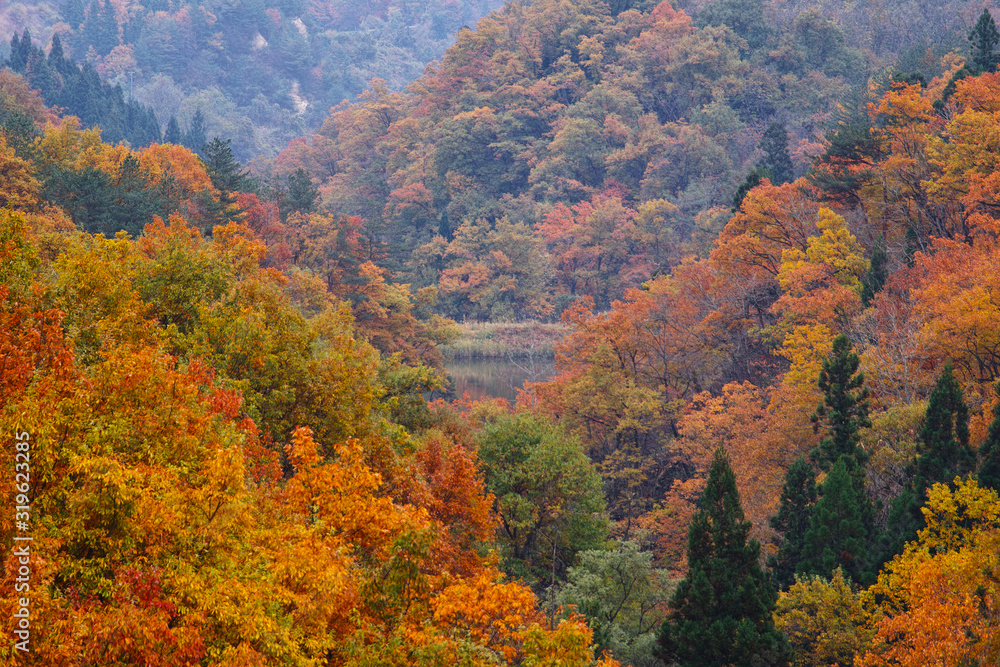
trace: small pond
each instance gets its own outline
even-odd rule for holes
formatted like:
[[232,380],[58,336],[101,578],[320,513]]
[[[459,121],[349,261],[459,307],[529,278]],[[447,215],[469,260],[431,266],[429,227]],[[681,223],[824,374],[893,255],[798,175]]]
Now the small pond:
[[452,378],[455,397],[460,398],[467,392],[472,399],[481,399],[487,397],[498,397],[515,401],[518,389],[522,388],[525,381],[539,382],[551,379],[555,375],[554,360],[550,358],[535,359],[456,359],[446,363],[446,369]]

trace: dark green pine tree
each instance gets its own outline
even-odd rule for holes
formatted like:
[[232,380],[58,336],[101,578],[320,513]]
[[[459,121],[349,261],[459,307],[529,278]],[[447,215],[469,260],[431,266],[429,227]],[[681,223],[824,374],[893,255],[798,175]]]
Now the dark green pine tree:
[[52,99],[58,92],[61,86],[61,79],[49,64],[44,52],[39,49],[33,48],[29,55],[28,64],[24,73],[25,79],[29,81],[32,87],[39,91],[45,99]]
[[[994,418],[989,428],[987,438],[979,450],[980,461],[977,478],[981,486],[991,488],[1000,492],[1000,401],[993,408]],[[1000,398],[1000,382],[994,387],[996,393]]]
[[23,74],[27,67],[32,45],[30,33],[26,28],[20,38],[15,31],[10,43],[11,49],[9,58],[7,62],[8,66],[16,72]]
[[164,143],[178,145],[182,144],[182,137],[178,122],[175,116],[171,115],[164,134]]
[[968,410],[950,361],[946,366],[931,395],[920,432],[922,449],[915,462],[912,480],[891,504],[881,555],[884,561],[902,552],[906,542],[916,538],[918,530],[925,526],[921,509],[927,499],[927,489],[935,483],[949,483],[957,476],[963,476],[971,472],[975,465],[975,455],[969,445]]
[[988,9],[984,9],[976,24],[970,32],[968,37],[971,47],[971,64],[977,73],[993,71],[1000,60],[1000,56],[997,52],[997,47],[1000,42],[1000,33]]
[[140,235],[147,224],[151,222],[154,215],[166,217],[165,202],[161,200],[159,192],[151,186],[149,176],[133,155],[128,155],[119,168],[117,177],[113,184],[115,208],[114,228],[109,230],[100,230],[109,236],[120,229],[124,230],[135,236]]
[[907,484],[899,495],[891,501],[885,529],[882,533],[880,543],[877,549],[880,562],[889,562],[894,556],[903,552],[906,542],[915,538],[918,531],[925,525],[920,509],[922,505],[922,494],[917,493],[912,482]]
[[794,168],[788,150],[788,135],[783,123],[772,123],[763,134],[760,147],[766,155],[758,167],[766,167],[773,185],[780,185],[794,181]]
[[805,544],[806,534],[809,529],[813,508],[817,500],[816,474],[813,468],[801,455],[788,469],[781,494],[779,512],[769,520],[770,526],[783,537],[777,553],[768,559],[768,566],[771,570],[772,576],[780,588],[784,589],[794,584],[794,575],[801,560]]
[[248,175],[234,156],[231,147],[231,140],[225,140],[215,137],[212,141],[205,145],[204,158],[206,169],[215,188],[224,193],[231,193],[240,191],[246,184]]
[[850,473],[857,478],[862,475],[868,454],[858,446],[860,429],[871,425],[868,415],[868,390],[864,386],[864,375],[858,371],[860,360],[846,335],[840,334],[834,339],[832,353],[824,360],[818,383],[819,388],[824,392],[824,399],[811,419],[817,426],[821,418],[827,422],[827,435],[809,455],[824,470],[829,470],[830,466],[842,456],[850,457],[847,463]]
[[866,556],[868,552],[869,532],[864,515],[863,499],[859,495],[849,469],[851,457],[843,454],[831,469],[821,489],[822,494],[813,511],[809,529],[805,535],[803,553],[797,571],[802,574],[816,574],[829,578],[834,570],[839,567],[856,582],[866,585],[873,582]]
[[873,249],[869,269],[862,283],[862,292],[861,296],[863,305],[867,308],[871,305],[876,294],[881,291],[888,277],[888,257],[884,245],[884,240],[880,238]]
[[716,452],[699,510],[693,518],[688,535],[688,576],[679,583],[671,602],[672,611],[661,627],[657,653],[665,662],[683,667],[730,665],[787,665],[787,644],[785,638],[773,625],[772,614],[778,594],[759,565],[760,544],[747,538],[752,525],[744,517],[734,475],[725,451],[720,448]]
[[76,73],[77,67],[71,60],[65,57],[61,40],[58,33],[52,35],[52,43],[48,57],[48,63],[52,69],[62,77],[71,76]]
[[110,0],[93,0],[83,30],[85,34],[89,39],[91,44],[101,56],[109,54],[119,43],[117,21],[115,15],[115,10]]
[[924,448],[916,461],[918,488],[925,488],[940,482],[951,482],[955,477],[969,474],[975,463],[975,456],[969,445],[968,410],[960,387],[954,376],[952,364],[948,362],[930,397],[920,435]]
[[239,214],[235,206],[237,193],[245,189],[249,180],[249,175],[234,157],[230,145],[231,141],[216,137],[205,146],[203,159],[208,173],[213,185],[219,192],[219,201],[210,203],[208,212],[211,224],[223,224],[237,218]]

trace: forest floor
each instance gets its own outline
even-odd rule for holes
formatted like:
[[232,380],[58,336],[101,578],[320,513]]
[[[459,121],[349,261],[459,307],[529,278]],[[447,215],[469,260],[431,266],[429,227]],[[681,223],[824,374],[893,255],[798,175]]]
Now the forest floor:
[[554,357],[554,346],[568,331],[567,327],[561,323],[542,323],[535,321],[512,323],[471,322],[459,323],[461,333],[458,339],[448,345],[442,346],[441,350],[447,357],[455,359],[486,359],[539,357],[550,358]]

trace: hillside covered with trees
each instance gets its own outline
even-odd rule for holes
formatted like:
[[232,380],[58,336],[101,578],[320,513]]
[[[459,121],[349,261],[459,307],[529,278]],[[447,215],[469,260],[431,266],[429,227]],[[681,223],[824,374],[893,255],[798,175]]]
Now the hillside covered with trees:
[[[122,88],[127,98],[153,108],[165,133],[173,117],[181,134],[189,132],[199,111],[209,135],[231,139],[237,157],[245,163],[258,156],[274,156],[287,142],[317,126],[330,107],[359,94],[373,77],[380,76],[397,89],[419,76],[427,63],[440,57],[463,25],[473,26],[481,16],[502,4],[497,0],[450,0],[425,2],[318,0],[283,0],[275,2],[231,2],[220,0],[171,1],[95,0],[46,0],[30,3],[14,3],[0,9],[0,34],[27,33],[47,52],[55,40],[67,56],[94,69],[93,73]],[[58,63],[34,62],[26,75],[33,86],[45,94],[50,80],[60,74]],[[64,101],[45,97],[49,104],[67,106]],[[84,111],[70,111],[89,124]]]
[[[375,79],[352,101],[333,100],[319,127],[250,168],[206,107],[203,141],[175,122],[169,139],[109,141],[103,129],[56,107],[33,78],[45,62],[57,92],[70,81],[125,118],[144,107],[98,76],[130,26],[198,7],[116,4],[119,43],[87,66],[18,34],[0,78],[0,453],[5,554],[0,602],[5,638],[0,657],[25,665],[827,665],[993,665],[1000,659],[1000,305],[996,298],[1000,208],[1000,38],[991,4],[710,1],[645,3],[540,0],[507,5],[457,33],[454,44],[409,85]],[[552,380],[527,384],[515,403],[448,396],[442,348],[460,335],[458,321],[562,323]],[[104,5],[95,0],[75,28],[55,30],[75,52]],[[260,7],[278,25],[328,2]],[[358,7],[354,28],[369,36],[381,9]]]

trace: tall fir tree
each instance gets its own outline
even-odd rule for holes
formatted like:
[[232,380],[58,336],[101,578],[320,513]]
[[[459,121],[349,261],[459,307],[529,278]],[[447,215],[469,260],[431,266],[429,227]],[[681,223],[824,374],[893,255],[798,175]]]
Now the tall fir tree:
[[15,30],[10,43],[11,49],[9,58],[7,62],[11,69],[19,73],[24,73],[27,67],[32,45],[31,40],[31,36],[29,30],[25,29],[19,38]]
[[63,77],[74,74],[77,68],[73,62],[65,57],[64,51],[61,40],[58,33],[52,35],[52,42],[48,57],[48,63],[53,70]]
[[[834,340],[831,354],[824,360],[817,386],[824,392],[824,399],[811,419],[817,427],[822,419],[826,422],[827,434],[809,455],[822,470],[832,471],[834,465],[843,465],[852,482],[851,507],[857,507],[857,517],[860,522],[859,534],[863,537],[862,552],[875,551],[882,536],[875,526],[875,508],[866,491],[866,466],[868,454],[860,445],[860,429],[872,426],[869,417],[869,393],[864,384],[864,375],[859,370],[860,360],[846,335],[840,334]],[[811,547],[803,553],[804,561],[810,561],[807,572],[829,576],[834,566],[824,571],[826,557]],[[811,538],[807,533],[806,544],[822,533],[816,526],[816,521],[829,520],[829,509],[824,520],[816,516],[829,484],[829,478],[820,491],[823,497],[816,505],[810,524]],[[845,553],[842,557],[845,572],[855,579],[870,574],[859,565],[850,565],[851,555]],[[825,506],[830,508],[832,504],[839,508],[841,501],[837,498],[829,498]],[[838,483],[828,488],[843,496]]]
[[801,560],[805,544],[806,534],[809,529],[814,506],[817,500],[817,490],[815,469],[801,456],[788,468],[781,494],[779,512],[769,520],[770,526],[782,536],[778,552],[767,560],[773,578],[780,588],[784,589],[792,585],[797,567]]
[[968,410],[962,392],[954,375],[952,364],[948,362],[931,395],[920,434],[923,450],[916,460],[917,487],[924,489],[938,482],[951,482],[955,476],[962,476],[971,472],[975,462],[975,456],[969,444]]
[[948,361],[931,395],[919,435],[922,447],[913,465],[913,475],[901,494],[892,501],[888,518],[882,558],[886,560],[902,552],[906,542],[915,539],[924,522],[921,509],[927,500],[927,489],[936,483],[951,483],[955,477],[969,474],[975,466],[976,457],[969,444],[968,410],[960,387],[954,375],[952,364]]
[[204,146],[203,160],[212,183],[219,193],[218,202],[209,202],[209,223],[222,224],[239,218],[242,214],[235,205],[237,199],[236,194],[245,189],[248,183],[249,175],[235,158],[231,150],[230,141],[216,137]]
[[[989,428],[986,440],[979,448],[979,456],[980,460],[977,477],[980,486],[1000,491],[1000,400],[993,408],[993,420]],[[994,388],[996,394],[1000,399],[1000,381]]]
[[164,143],[179,145],[182,143],[182,137],[178,122],[175,116],[171,115],[164,133]]
[[86,15],[83,0],[66,0],[63,6],[62,14],[64,19],[75,32],[84,21]]
[[205,145],[204,158],[205,166],[214,187],[222,193],[232,193],[240,191],[246,186],[248,174],[234,157],[231,147],[231,140],[225,140],[215,137],[212,141]]
[[822,470],[829,470],[832,464],[845,455],[849,457],[847,464],[852,475],[861,478],[868,454],[859,446],[859,429],[871,426],[869,418],[868,390],[864,386],[864,374],[858,371],[860,360],[846,335],[840,334],[834,340],[831,354],[824,360],[818,383],[819,388],[824,392],[824,399],[811,419],[817,426],[822,418],[827,422],[827,435],[810,454]]
[[849,469],[849,455],[842,455],[831,469],[821,489],[821,497],[814,507],[803,545],[802,559],[797,568],[797,572],[803,574],[817,574],[828,578],[838,566],[856,582],[868,585],[873,582],[867,557],[870,534],[865,515],[864,498],[859,494]]
[[1000,33],[988,9],[984,9],[977,22],[970,32],[968,37],[971,48],[971,60],[970,64],[976,73],[991,72],[996,69],[1000,56],[997,52],[997,48],[1000,43]]
[[745,519],[736,485],[735,477],[724,449],[720,448],[715,454],[700,509],[693,517],[688,536],[688,575],[678,586],[671,601],[672,611],[661,627],[658,639],[658,656],[666,662],[684,667],[727,665],[787,665],[787,643],[783,635],[775,629],[772,616],[778,594],[759,565],[760,545],[756,540],[748,539],[751,523]]

